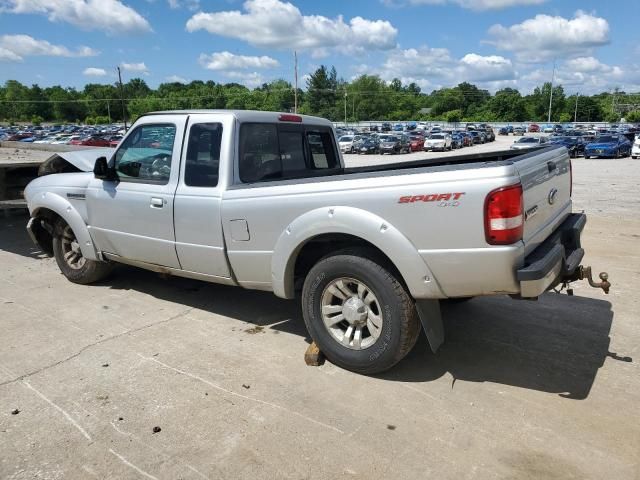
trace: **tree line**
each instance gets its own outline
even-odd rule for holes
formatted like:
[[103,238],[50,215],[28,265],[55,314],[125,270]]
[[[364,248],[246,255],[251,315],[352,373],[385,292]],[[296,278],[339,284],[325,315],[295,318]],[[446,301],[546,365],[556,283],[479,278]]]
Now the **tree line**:
[[[403,84],[398,78],[388,82],[375,75],[362,75],[350,82],[338,77],[336,69],[321,66],[306,80],[306,89],[297,89],[298,113],[321,116],[331,120],[353,122],[371,120],[445,120],[450,122],[483,121],[508,122],[547,121],[552,88],[551,117],[552,122],[577,122],[619,121],[622,115],[630,122],[640,122],[640,111],[632,109],[640,103],[640,94],[631,95],[624,92],[604,92],[589,96],[566,95],[562,86],[545,83],[526,96],[512,88],[503,88],[493,94],[470,83],[463,82],[454,87],[423,92],[416,83]],[[47,122],[96,123],[121,122],[124,116],[130,121],[149,111],[181,109],[247,109],[290,112],[294,110],[296,93],[292,85],[284,80],[275,80],[252,89],[237,83],[220,83],[196,80],[189,83],[161,83],[157,89],[150,88],[143,79],[134,78],[121,86],[117,84],[88,84],[81,90],[59,86],[43,88],[35,84],[30,87],[11,79],[0,87],[0,122]]]

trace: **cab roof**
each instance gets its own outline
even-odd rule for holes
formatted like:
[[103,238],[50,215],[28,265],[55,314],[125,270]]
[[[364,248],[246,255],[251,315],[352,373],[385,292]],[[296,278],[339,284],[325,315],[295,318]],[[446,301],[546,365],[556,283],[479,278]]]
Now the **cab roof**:
[[291,118],[294,117],[300,117],[302,124],[324,125],[330,127],[334,126],[329,120],[319,117],[281,112],[258,111],[252,110],[197,109],[191,110],[174,110],[149,112],[142,116],[159,115],[191,115],[218,114],[231,115],[241,122],[265,122],[274,123],[287,122],[291,123],[291,120],[281,119],[282,116]]

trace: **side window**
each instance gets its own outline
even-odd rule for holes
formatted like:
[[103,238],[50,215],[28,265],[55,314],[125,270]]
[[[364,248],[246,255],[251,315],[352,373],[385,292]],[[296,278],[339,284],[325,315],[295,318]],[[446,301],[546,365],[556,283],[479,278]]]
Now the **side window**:
[[246,183],[250,183],[272,179],[277,179],[281,177],[282,169],[279,152],[277,127],[273,124],[243,124],[241,128],[240,137],[240,147],[239,170],[240,179]]
[[187,186],[200,187],[217,187],[219,176],[219,167],[222,132],[222,125],[218,123],[205,123],[192,125],[189,132],[189,139],[188,143],[184,177],[184,181]]
[[327,131],[320,132],[318,131],[307,132],[307,139],[310,149],[311,154],[312,168],[317,169],[328,169],[335,168],[338,164],[335,154],[335,148],[331,139],[331,133]]
[[137,127],[118,148],[115,157],[115,169],[121,181],[161,184],[167,184],[170,176],[173,149],[176,131],[175,125],[169,124],[150,124]]

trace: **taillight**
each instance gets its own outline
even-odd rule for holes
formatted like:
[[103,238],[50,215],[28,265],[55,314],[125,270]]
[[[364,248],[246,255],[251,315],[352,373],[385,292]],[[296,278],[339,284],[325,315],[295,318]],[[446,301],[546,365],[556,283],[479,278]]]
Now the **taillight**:
[[485,201],[485,234],[487,243],[491,245],[507,245],[515,243],[522,239],[524,222],[523,213],[523,194],[521,184],[511,186],[497,189],[489,193]]
[[298,115],[288,114],[282,114],[278,117],[279,121],[301,123],[302,121],[302,117]]

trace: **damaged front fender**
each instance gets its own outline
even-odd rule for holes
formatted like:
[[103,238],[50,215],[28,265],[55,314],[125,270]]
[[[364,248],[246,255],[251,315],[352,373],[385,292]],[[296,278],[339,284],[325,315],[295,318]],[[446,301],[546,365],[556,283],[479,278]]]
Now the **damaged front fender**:
[[38,177],[56,173],[88,172],[93,171],[96,159],[103,156],[110,158],[114,150],[111,148],[96,148],[94,149],[87,149],[65,152],[57,152],[50,157],[41,164],[38,170]]

